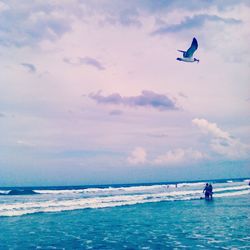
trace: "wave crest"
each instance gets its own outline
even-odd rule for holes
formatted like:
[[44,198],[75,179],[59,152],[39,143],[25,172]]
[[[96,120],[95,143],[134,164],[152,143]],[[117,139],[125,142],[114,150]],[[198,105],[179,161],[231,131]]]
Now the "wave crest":
[[[183,187],[179,189],[166,187],[166,185],[156,185],[154,186],[144,186],[120,188],[105,188],[113,192],[112,195],[100,196],[100,191],[100,189],[87,189],[77,190],[79,196],[72,196],[72,192],[75,192],[76,190],[55,190],[60,192],[59,193],[53,192],[45,193],[34,200],[34,198],[29,200],[22,200],[22,196],[17,202],[12,202],[0,204],[0,216],[18,216],[28,214],[46,212],[56,212],[73,210],[91,208],[100,208],[113,207],[146,203],[150,202],[179,201],[200,199],[202,192],[201,188],[188,187],[192,189],[183,189]],[[235,186],[228,186],[229,185],[222,187],[214,187],[214,198],[245,195],[250,193],[250,188],[247,184],[242,185],[242,184]],[[84,192],[89,191],[93,192],[99,195],[99,196],[89,197],[83,198],[80,194],[84,190]],[[119,189],[125,190],[127,194],[115,194]],[[147,193],[139,194],[137,193],[142,190]],[[64,196],[58,196],[58,194],[62,194],[63,191]],[[48,191],[55,191],[53,190],[45,190]]]

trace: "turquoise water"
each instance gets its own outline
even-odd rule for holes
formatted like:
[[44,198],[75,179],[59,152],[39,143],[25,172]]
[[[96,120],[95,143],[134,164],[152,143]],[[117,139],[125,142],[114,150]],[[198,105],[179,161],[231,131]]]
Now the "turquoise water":
[[[198,199],[149,202],[131,205],[125,205],[100,208],[92,208],[55,212],[48,212],[25,214],[21,216],[4,216],[0,217],[0,249],[121,249],[250,249],[250,236],[249,232],[250,218],[250,198],[249,193],[245,194],[240,190],[238,195],[220,195],[212,201],[207,201]],[[239,190],[238,184],[223,184],[227,194],[233,190]],[[11,200],[20,203],[19,199],[23,199],[24,205],[26,200],[30,201],[28,197],[21,198],[12,196]],[[221,186],[216,190],[220,190]],[[185,187],[185,191],[189,188]]]
[[232,197],[220,199],[209,202],[202,200],[169,202],[151,203],[129,206],[98,209],[91,209],[72,211],[57,213],[43,213],[18,217],[9,217],[1,218],[0,223],[1,232],[0,241],[0,249],[175,249],[246,249],[250,249],[249,221],[250,209],[249,195],[240,197]]

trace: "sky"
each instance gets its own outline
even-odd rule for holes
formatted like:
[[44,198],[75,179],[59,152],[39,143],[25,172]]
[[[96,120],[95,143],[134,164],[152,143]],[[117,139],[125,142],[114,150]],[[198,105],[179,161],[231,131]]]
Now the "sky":
[[[145,0],[49,0],[0,0],[0,186],[29,185],[75,185],[115,183],[153,182],[246,177],[250,177],[250,44],[250,1],[239,0],[217,1],[209,0],[201,1],[161,0],[157,1]],[[197,63],[186,63],[175,60],[182,55],[177,50],[187,50],[194,36],[200,44],[194,56],[201,61]]]

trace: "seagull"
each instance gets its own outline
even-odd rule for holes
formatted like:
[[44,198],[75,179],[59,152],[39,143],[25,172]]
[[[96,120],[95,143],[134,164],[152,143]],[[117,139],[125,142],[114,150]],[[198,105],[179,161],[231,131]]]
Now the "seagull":
[[193,38],[192,43],[190,47],[187,51],[179,50],[178,51],[183,53],[183,57],[181,58],[178,57],[177,59],[178,61],[189,62],[193,62],[197,61],[198,64],[199,60],[200,59],[193,58],[193,55],[195,51],[196,51],[198,47],[198,43],[196,39],[197,38]]

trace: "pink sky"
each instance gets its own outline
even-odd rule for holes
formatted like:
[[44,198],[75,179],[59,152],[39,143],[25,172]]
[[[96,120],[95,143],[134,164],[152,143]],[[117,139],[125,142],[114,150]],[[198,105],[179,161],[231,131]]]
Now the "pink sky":
[[[201,3],[201,1],[160,1],[156,4],[151,1],[70,1],[40,1],[24,2],[11,1],[0,1],[0,65],[2,70],[0,84],[0,185],[81,184],[119,182],[165,181],[183,179],[242,177],[250,175],[249,160],[250,138],[249,102],[250,98],[250,57],[249,52],[250,30],[249,4],[244,1],[221,1]],[[187,50],[194,36],[200,45],[194,56],[200,59],[200,63],[183,63],[176,60],[180,55],[177,49]],[[217,173],[216,165],[221,166]],[[177,175],[180,168],[183,174]]]

